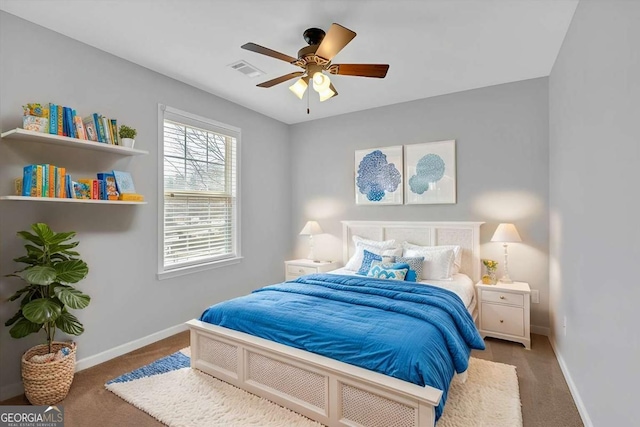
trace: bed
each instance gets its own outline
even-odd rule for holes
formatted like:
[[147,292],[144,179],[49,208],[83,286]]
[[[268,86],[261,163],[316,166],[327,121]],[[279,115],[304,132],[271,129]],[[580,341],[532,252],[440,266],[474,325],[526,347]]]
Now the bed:
[[[255,394],[268,399],[328,426],[434,426],[444,390],[427,385],[423,386],[351,364],[225,327],[197,320],[188,321],[191,332],[191,366]],[[465,275],[474,283],[480,275],[479,238],[480,222],[400,222],[344,221],[343,226],[343,257],[345,262],[353,255],[354,247],[351,236],[355,235],[374,240],[396,239],[426,246],[459,245],[462,249],[462,262],[460,273]],[[337,287],[348,286],[360,279],[337,272],[332,277],[300,277],[322,287]],[[376,293],[386,292],[384,283],[372,283]],[[473,296],[469,304],[465,303],[465,309],[475,313]],[[284,283],[279,291],[289,292],[294,284]]]

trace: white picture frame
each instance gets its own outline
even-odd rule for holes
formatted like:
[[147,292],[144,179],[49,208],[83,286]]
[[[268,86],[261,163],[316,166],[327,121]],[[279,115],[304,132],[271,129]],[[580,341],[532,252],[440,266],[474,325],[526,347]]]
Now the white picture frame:
[[404,188],[403,147],[399,146],[373,148],[355,151],[355,197],[356,205],[402,205]]
[[448,140],[428,143],[405,145],[404,150],[405,172],[405,204],[453,204],[457,203],[456,178],[456,159],[455,140]]

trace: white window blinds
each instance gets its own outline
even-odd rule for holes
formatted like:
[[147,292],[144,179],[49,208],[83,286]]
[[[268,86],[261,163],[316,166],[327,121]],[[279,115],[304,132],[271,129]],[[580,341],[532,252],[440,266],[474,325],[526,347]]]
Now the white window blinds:
[[239,135],[237,131],[225,128],[214,122],[172,109],[167,108],[164,113],[163,134],[163,183],[164,187],[163,266],[164,271],[239,257],[237,201],[237,146]]

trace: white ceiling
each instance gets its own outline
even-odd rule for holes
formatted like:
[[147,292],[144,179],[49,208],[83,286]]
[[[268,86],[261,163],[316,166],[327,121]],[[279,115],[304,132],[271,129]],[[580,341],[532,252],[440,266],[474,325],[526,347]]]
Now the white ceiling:
[[[459,0],[394,1],[258,0],[213,1],[197,0],[84,0],[0,0],[1,9],[110,53],[194,86],[289,124],[454,92],[549,75],[579,0]],[[300,101],[287,88],[295,80],[266,89],[258,88],[256,84],[300,69],[284,62],[241,49],[243,43],[252,42],[295,57],[299,49],[306,45],[301,33],[310,26],[328,30],[333,21],[357,32],[357,37],[334,58],[334,63],[387,63],[391,66],[385,79],[344,76],[331,76],[340,95],[320,104],[314,91],[310,101],[311,115],[306,114],[306,98]],[[251,79],[227,66],[242,59],[264,71],[267,75]]]

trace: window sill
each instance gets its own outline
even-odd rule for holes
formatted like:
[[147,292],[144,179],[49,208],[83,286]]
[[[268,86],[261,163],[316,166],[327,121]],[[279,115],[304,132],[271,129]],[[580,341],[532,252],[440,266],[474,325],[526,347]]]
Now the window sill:
[[157,273],[157,279],[162,280],[169,279],[180,276],[199,272],[226,266],[240,263],[243,257],[238,257],[216,261],[213,261],[208,263],[178,268],[160,272]]

